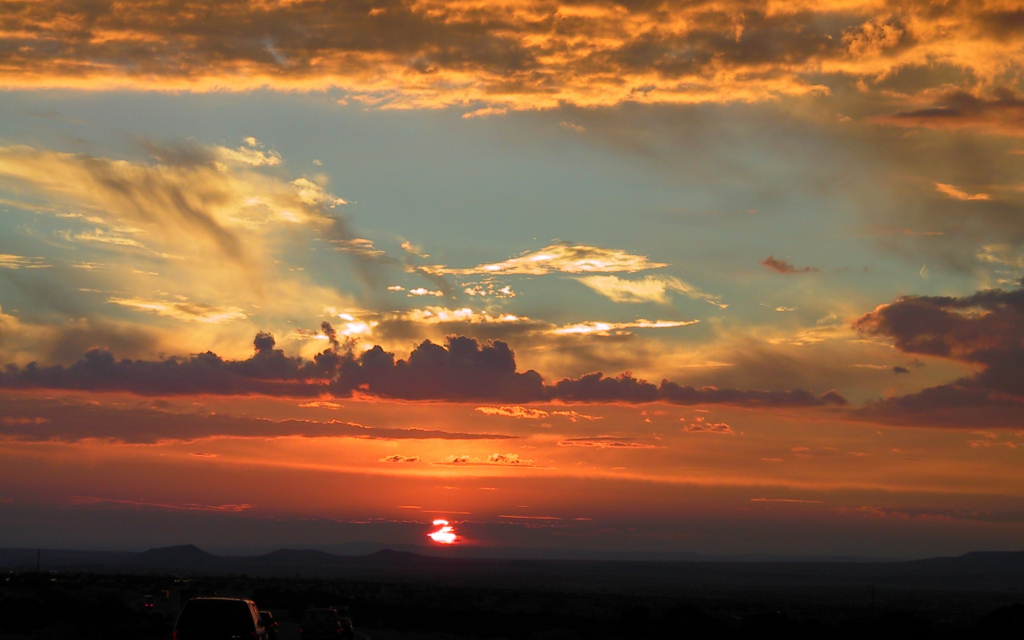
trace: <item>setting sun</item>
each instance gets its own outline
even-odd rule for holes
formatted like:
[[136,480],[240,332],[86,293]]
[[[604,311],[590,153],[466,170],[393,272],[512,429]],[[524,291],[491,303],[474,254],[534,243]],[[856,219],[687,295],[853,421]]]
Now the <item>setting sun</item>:
[[426,535],[434,541],[441,544],[452,544],[457,541],[457,536],[454,531],[454,527],[449,525],[448,521],[441,519],[436,519],[432,524],[436,527],[440,527],[436,530]]

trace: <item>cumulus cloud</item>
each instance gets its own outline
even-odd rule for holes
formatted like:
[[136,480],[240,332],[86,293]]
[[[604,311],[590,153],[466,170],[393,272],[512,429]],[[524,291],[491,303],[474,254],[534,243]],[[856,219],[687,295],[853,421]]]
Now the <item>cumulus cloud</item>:
[[352,100],[379,107],[465,105],[467,117],[499,115],[511,109],[554,108],[567,103],[583,106],[611,105],[629,101],[647,103],[749,102],[830,92],[830,85],[852,77],[868,81],[897,77],[900,70],[932,69],[938,59],[949,70],[932,82],[991,85],[1022,61],[1016,42],[1017,7],[1010,2],[961,3],[935,10],[929,3],[852,0],[840,3],[751,3],[740,0],[622,4],[550,2],[457,2],[397,0],[372,8],[361,2],[258,2],[223,0],[196,12],[181,11],[177,2],[157,0],[140,5],[99,4],[85,0],[39,0],[14,6],[3,15],[0,83],[9,88],[41,87],[236,90],[270,87],[282,90],[344,88]]
[[604,296],[616,302],[629,303],[637,303],[654,302],[664,304],[669,303],[668,292],[673,291],[694,299],[703,300],[724,309],[729,306],[720,302],[718,296],[707,294],[675,277],[667,276],[650,276],[634,280],[623,279],[613,275],[589,276],[577,278],[578,281]]
[[483,264],[470,268],[450,268],[442,265],[422,268],[428,271],[440,275],[542,275],[556,272],[573,273],[595,273],[632,272],[660,268],[668,265],[649,261],[645,256],[635,255],[623,250],[563,243],[551,245],[537,251],[531,252],[497,263]]
[[413,463],[420,462],[421,458],[417,456],[413,456],[409,457],[396,454],[382,457],[379,461],[389,463]]
[[818,272],[817,268],[809,266],[799,268],[787,261],[775,258],[771,255],[758,263],[770,270],[783,274],[801,274],[813,272]]
[[886,419],[937,419],[936,413],[944,414],[937,422],[976,426],[979,419],[993,425],[1021,426],[1019,405],[1024,399],[1024,289],[1009,291],[996,289],[981,291],[966,297],[907,296],[880,307],[855,321],[854,328],[867,335],[891,338],[899,351],[909,354],[942,358],[970,364],[982,368],[978,373],[910,395],[900,396],[877,402],[864,409],[864,414]]
[[517,454],[511,453],[494,453],[485,458],[473,457],[466,455],[451,455],[441,461],[433,464],[440,465],[465,466],[502,466],[533,467],[537,466],[533,460],[523,459]]
[[701,416],[697,416],[683,427],[683,432],[694,433],[701,433],[734,434],[731,426],[723,422],[717,423],[713,423]]
[[74,389],[94,391],[125,391],[145,395],[213,394],[220,395],[262,395],[292,397],[347,397],[356,394],[407,400],[494,401],[516,404],[552,401],[614,403],[732,404],[744,406],[816,406],[845,404],[845,400],[833,390],[819,396],[805,390],[767,391],[684,386],[665,380],[658,386],[625,373],[612,379],[599,372],[546,384],[537,371],[517,372],[514,354],[506,343],[496,340],[482,344],[470,337],[449,336],[443,346],[424,340],[404,361],[376,346],[357,355],[329,348],[309,360],[284,355],[270,334],[259,333],[254,340],[255,354],[247,360],[225,360],[211,352],[187,357],[173,357],[163,360],[117,360],[108,350],[90,349],[80,361],[68,366],[10,365],[0,373],[0,389]]

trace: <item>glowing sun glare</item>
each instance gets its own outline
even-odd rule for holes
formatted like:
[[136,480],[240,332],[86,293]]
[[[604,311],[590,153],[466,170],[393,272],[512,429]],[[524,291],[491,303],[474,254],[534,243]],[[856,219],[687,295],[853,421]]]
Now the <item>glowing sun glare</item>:
[[439,544],[451,544],[455,542],[457,538],[453,527],[449,525],[448,521],[441,519],[432,521],[434,526],[441,527],[437,530],[426,535]]

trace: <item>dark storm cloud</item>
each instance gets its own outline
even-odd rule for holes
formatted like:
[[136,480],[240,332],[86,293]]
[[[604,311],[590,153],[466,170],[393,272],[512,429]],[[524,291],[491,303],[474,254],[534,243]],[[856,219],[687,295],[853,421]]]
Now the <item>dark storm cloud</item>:
[[502,440],[516,437],[502,434],[452,432],[432,429],[372,427],[346,421],[274,420],[200,412],[177,412],[154,407],[139,406],[128,408],[67,400],[26,397],[4,397],[0,403],[0,436],[25,441],[50,441],[73,442],[88,438],[110,439],[122,442],[150,444],[165,440],[187,441],[218,436],[264,438],[295,436],[300,437],[341,437],[396,440],[417,439],[472,440]]
[[897,349],[908,354],[934,356],[974,365],[981,369],[978,373],[910,395],[888,399],[869,406],[863,410],[867,415],[885,418],[914,420],[914,416],[931,416],[941,412],[941,422],[973,427],[994,426],[1021,426],[1024,422],[1024,334],[1024,288],[1012,291],[986,290],[964,297],[944,297],[908,296],[881,307],[857,320],[853,327],[865,334],[892,338]]
[[747,406],[814,406],[846,403],[834,390],[819,397],[805,390],[771,391],[687,387],[663,380],[659,387],[626,373],[614,378],[595,373],[547,385],[536,371],[517,372],[514,354],[505,342],[496,341],[480,344],[476,339],[449,335],[444,346],[424,341],[403,361],[377,346],[358,355],[329,348],[310,361],[291,357],[274,348],[273,336],[260,332],[254,341],[256,353],[246,361],[225,360],[210,352],[184,358],[175,357],[156,361],[117,359],[107,350],[93,349],[72,366],[9,365],[0,376],[0,389],[58,389],[92,391],[125,391],[142,395],[261,395],[290,397],[349,396],[355,393],[402,400],[489,401],[508,403],[550,402],[633,403],[663,402],[687,405],[714,403]]

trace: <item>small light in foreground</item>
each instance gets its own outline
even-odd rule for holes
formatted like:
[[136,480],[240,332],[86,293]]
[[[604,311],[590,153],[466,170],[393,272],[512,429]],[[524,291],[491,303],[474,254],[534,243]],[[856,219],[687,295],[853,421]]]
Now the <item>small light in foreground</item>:
[[437,530],[426,535],[439,544],[451,544],[455,542],[457,537],[452,526],[445,520],[441,519],[433,520],[433,525],[440,528]]

